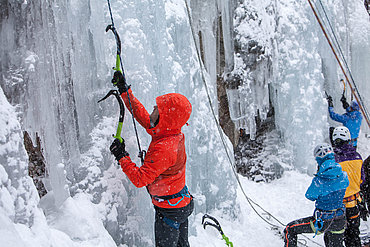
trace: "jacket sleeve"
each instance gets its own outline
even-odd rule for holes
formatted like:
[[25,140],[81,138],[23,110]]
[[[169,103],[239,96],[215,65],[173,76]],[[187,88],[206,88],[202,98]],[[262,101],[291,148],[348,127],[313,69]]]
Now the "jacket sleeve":
[[[131,112],[131,108],[132,106],[133,114],[134,118],[138,121],[140,125],[144,127],[145,129],[149,129],[150,127],[150,116],[146,109],[145,108],[141,103],[133,94],[131,89],[129,89],[126,93],[122,93],[121,96],[125,104],[127,109]],[[131,103],[131,107],[130,106]]]
[[309,187],[306,192],[305,197],[310,200],[312,201],[316,201],[318,198],[320,194],[320,184],[316,177],[312,180],[312,181],[311,185]]
[[366,177],[365,172],[364,161],[361,168],[361,181],[362,179],[361,185],[368,183],[369,178]]
[[335,121],[340,122],[344,124],[345,123],[349,120],[349,117],[346,115],[345,114],[341,115],[334,112],[333,107],[330,107],[328,108],[329,112],[330,118],[334,120]]
[[137,187],[142,187],[152,183],[158,177],[172,165],[174,164],[176,155],[173,150],[169,149],[168,145],[157,145],[154,149],[147,153],[144,163],[140,168],[134,163],[131,160],[129,156],[120,159],[119,163],[123,171],[128,177],[131,182]]

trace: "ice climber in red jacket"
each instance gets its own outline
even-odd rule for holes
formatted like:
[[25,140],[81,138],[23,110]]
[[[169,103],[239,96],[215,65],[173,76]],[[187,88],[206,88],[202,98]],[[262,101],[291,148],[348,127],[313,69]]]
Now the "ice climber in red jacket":
[[177,93],[173,93],[167,94],[157,97],[153,112],[149,114],[142,104],[132,93],[124,78],[120,72],[115,72],[112,82],[116,84],[127,108],[130,109],[128,98],[129,94],[133,115],[140,125],[144,127],[152,139],[146,154],[143,165],[139,167],[131,161],[129,155],[125,150],[125,144],[116,139],[112,144],[110,148],[112,153],[116,158],[125,174],[136,187],[141,187],[146,186],[155,208],[155,241],[157,247],[185,247],[189,246],[188,239],[188,216],[192,213],[194,205],[193,200],[186,186],[185,181],[186,162],[185,141],[184,135],[181,131],[182,126],[186,124],[191,114],[192,108],[191,104],[185,96]]

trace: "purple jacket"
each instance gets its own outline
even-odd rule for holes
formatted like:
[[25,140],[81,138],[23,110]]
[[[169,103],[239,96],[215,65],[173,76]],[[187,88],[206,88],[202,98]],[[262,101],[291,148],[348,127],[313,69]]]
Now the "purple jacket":
[[346,191],[345,197],[347,197],[357,193],[360,191],[360,184],[365,182],[365,175],[362,158],[360,154],[356,152],[356,149],[352,145],[348,143],[334,149],[335,155],[335,161],[340,164],[343,170],[347,172],[350,183]]

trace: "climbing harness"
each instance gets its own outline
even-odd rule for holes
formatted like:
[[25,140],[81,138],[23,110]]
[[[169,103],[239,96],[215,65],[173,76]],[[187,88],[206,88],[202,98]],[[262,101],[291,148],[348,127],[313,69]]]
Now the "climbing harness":
[[322,230],[324,222],[321,218],[322,217],[317,218],[318,217],[315,217],[316,219],[314,225],[313,222],[310,222],[311,227],[313,230],[315,234],[314,234],[313,238],[315,238],[318,233],[319,235],[321,230]]
[[[227,246],[232,247],[233,247],[233,244],[229,239],[224,233],[217,219],[207,214],[204,214],[202,218],[202,224],[204,229],[206,229],[206,226],[211,226],[217,229],[221,235],[223,240],[225,240]],[[212,222],[206,221],[208,220],[214,221]]]
[[332,43],[327,32],[324,27],[323,23],[318,15],[318,13],[313,5],[311,0],[308,0],[308,1],[313,12],[317,20],[332,51],[340,67],[342,72],[344,75],[347,82],[350,87],[352,95],[354,96],[357,101],[365,119],[369,127],[370,127],[370,122],[368,113],[354,80],[350,69],[343,54],[342,50],[339,43],[337,39],[333,28],[326,13],[325,9],[321,1],[322,0],[318,0],[324,13],[331,30],[334,37],[335,43],[338,48],[337,49],[341,55],[343,61],[350,76],[351,80],[351,82],[344,68]]
[[[115,37],[117,49],[116,62],[115,67],[113,67],[113,70],[121,72],[124,79],[125,79],[125,75],[124,68],[122,63],[121,54],[121,41],[118,33],[114,25],[113,15],[111,9],[110,1],[108,0],[107,1],[111,19],[111,24],[108,25],[105,30],[107,33],[110,29],[112,31]],[[127,90],[127,95],[130,108],[130,111],[132,115],[133,124],[136,136],[139,152],[138,156],[141,160],[142,165],[143,164],[145,155],[145,151],[141,149],[140,143],[136,126],[136,123],[134,118],[134,114],[131,103],[129,92]],[[115,86],[117,86],[116,83]]]
[[[315,233],[315,234],[313,237],[313,239],[316,235],[324,233],[329,229],[333,222],[336,216],[337,212],[338,209],[334,210],[327,211],[319,210],[315,210],[314,215],[315,219],[315,223],[314,223],[311,221],[310,223],[311,227]],[[330,214],[334,214],[331,219],[330,223],[324,232],[320,232],[322,229],[324,225],[324,220],[321,218],[325,215],[332,215]],[[341,210],[343,210],[342,208]]]
[[[333,223],[336,218],[344,218],[345,213],[343,208],[338,208],[338,209],[326,211],[322,210],[316,210],[314,214],[315,220],[314,224],[311,220],[310,225],[315,234],[313,238],[317,235],[324,234],[328,231],[330,227]],[[321,232],[322,229],[324,225],[324,220],[321,218],[326,215],[326,217],[332,217],[329,224],[324,231]],[[339,230],[330,230],[331,233],[336,234],[340,234],[344,233],[345,229],[344,227],[343,229]],[[343,215],[336,217],[338,210],[343,211]],[[331,216],[328,215],[333,215]]]
[[[171,195],[161,196],[151,195],[151,197],[155,200],[159,202],[167,201],[169,205],[173,207],[178,205],[185,197],[189,198],[193,198],[192,197],[186,185],[185,185],[183,189],[177,193]],[[174,199],[176,198],[180,198],[176,203],[172,204],[169,200]]]
[[360,193],[361,192],[357,192],[357,193],[350,196],[344,198],[343,201],[344,204],[354,201],[361,198]]
[[115,135],[112,136],[117,139],[122,143],[123,141],[121,134],[124,118],[125,111],[124,104],[121,97],[120,96],[119,92],[116,90],[110,90],[107,95],[97,102],[99,103],[103,101],[109,97],[109,96],[114,95],[116,98],[119,104],[120,110],[119,120],[117,130]]

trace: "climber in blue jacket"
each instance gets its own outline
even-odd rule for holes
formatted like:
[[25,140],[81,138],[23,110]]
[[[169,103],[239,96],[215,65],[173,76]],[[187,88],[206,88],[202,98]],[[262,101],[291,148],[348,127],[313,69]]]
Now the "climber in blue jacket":
[[333,101],[331,96],[327,96],[328,105],[329,117],[335,121],[342,123],[343,125],[349,129],[351,137],[351,142],[354,147],[357,147],[357,141],[359,134],[361,123],[363,118],[358,104],[354,99],[349,106],[349,104],[348,104],[344,95],[345,94],[343,94],[340,100],[341,100],[343,108],[347,111],[343,114],[338,114],[334,112],[333,105]]
[[345,228],[345,210],[343,202],[343,198],[346,190],[349,184],[347,173],[342,170],[341,166],[337,163],[335,161],[333,148],[328,144],[324,143],[316,146],[314,150],[314,156],[318,165],[318,169],[305,195],[308,200],[315,201],[315,209],[313,215],[290,222],[285,228],[284,233],[285,247],[297,247],[297,234],[306,233],[312,233],[319,234],[324,233],[324,241],[326,247],[342,247]]

